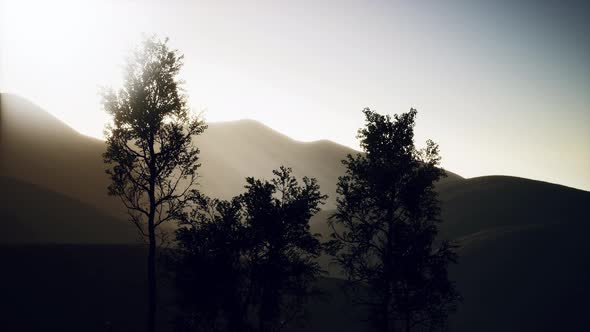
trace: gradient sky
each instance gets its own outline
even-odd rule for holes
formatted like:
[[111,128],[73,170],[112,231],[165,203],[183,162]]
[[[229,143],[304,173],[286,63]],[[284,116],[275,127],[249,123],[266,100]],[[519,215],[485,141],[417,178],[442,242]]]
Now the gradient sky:
[[306,1],[48,1],[0,0],[0,91],[19,94],[35,102],[84,134],[101,138],[106,116],[101,110],[97,93],[99,86],[119,86],[126,52],[141,38],[141,32],[171,37],[171,45],[186,54],[184,73],[192,107],[204,111],[207,121],[253,118],[296,139],[306,141],[326,138],[357,149],[356,131],[363,123],[361,108],[368,106],[382,113],[399,113],[414,107],[419,110],[416,136],[420,144],[429,137],[440,144],[444,167],[466,177],[494,174],[504,174],[543,180],[590,190],[590,8],[587,1]]

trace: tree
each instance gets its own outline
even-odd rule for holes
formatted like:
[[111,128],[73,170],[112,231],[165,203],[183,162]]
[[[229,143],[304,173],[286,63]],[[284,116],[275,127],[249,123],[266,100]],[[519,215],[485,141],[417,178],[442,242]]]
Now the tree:
[[250,246],[246,258],[251,269],[252,277],[259,290],[258,322],[260,332],[279,331],[285,324],[297,319],[312,282],[319,276],[321,270],[316,260],[321,253],[322,246],[317,236],[310,233],[309,219],[319,211],[327,196],[321,194],[316,179],[303,177],[303,185],[299,185],[290,168],[282,167],[273,171],[275,178],[270,182],[247,178],[246,193],[242,195],[245,212],[245,219],[250,231]]
[[105,163],[110,164],[107,172],[111,178],[111,183],[108,189],[110,195],[118,196],[127,209],[130,218],[149,245],[148,262],[148,314],[147,325],[148,331],[155,331],[157,293],[156,270],[156,232],[163,223],[177,219],[188,204],[188,195],[196,181],[199,164],[199,150],[191,144],[193,136],[202,133],[206,127],[203,123],[190,113],[178,74],[183,64],[183,56],[168,47],[168,39],[162,40],[152,37],[144,40],[139,48],[131,55],[126,64],[125,81],[123,86],[117,93],[111,89],[103,91],[102,96],[104,110],[112,117],[112,121],[105,130],[107,149],[103,156]]
[[358,302],[367,305],[378,330],[383,331],[409,331],[417,329],[434,330],[444,328],[448,312],[454,309],[458,295],[447,274],[447,265],[456,261],[453,245],[446,241],[436,241],[439,219],[439,209],[434,184],[446,174],[440,166],[439,146],[429,140],[422,151],[414,147],[414,125],[417,112],[413,109],[400,115],[381,115],[367,108],[363,110],[366,121],[365,128],[359,129],[358,136],[364,154],[350,155],[342,162],[346,167],[345,175],[340,177],[337,186],[337,210],[331,217],[329,222],[333,230],[331,245],[337,261],[342,268],[353,288],[368,287],[368,292],[355,292]]
[[177,283],[185,297],[185,309],[194,311],[191,321],[200,320],[197,324],[190,324],[196,330],[209,329],[231,331],[257,330],[262,331],[276,331],[300,317],[302,306],[311,291],[311,282],[317,278],[321,271],[316,259],[320,254],[322,247],[317,235],[310,234],[309,221],[327,197],[321,194],[316,180],[304,177],[302,185],[298,183],[289,168],[282,167],[272,173],[276,176],[270,182],[247,177],[246,192],[230,201],[212,200],[199,195],[195,197],[195,209],[186,224],[176,232],[181,255],[176,260]]
[[244,253],[248,244],[245,224],[242,219],[242,205],[240,199],[236,197],[230,201],[211,199],[197,192],[193,199],[194,204],[190,217],[176,232],[178,247],[172,257],[172,267],[175,272],[176,285],[179,291],[182,309],[177,322],[177,328],[181,331],[246,331],[249,283],[243,262]]

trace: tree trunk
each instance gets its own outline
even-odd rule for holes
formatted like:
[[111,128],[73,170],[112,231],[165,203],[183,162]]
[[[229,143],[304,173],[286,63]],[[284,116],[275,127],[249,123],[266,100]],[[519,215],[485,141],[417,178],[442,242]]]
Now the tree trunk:
[[[266,272],[267,279],[262,286],[261,303],[259,315],[260,318],[259,327],[260,332],[274,332],[279,330],[280,314],[281,314],[280,305],[280,286],[281,288],[280,276],[273,265],[270,265]],[[276,255],[271,253],[269,256],[269,260],[275,261]]]
[[381,313],[381,320],[382,318],[380,330],[383,332],[390,332],[390,315],[389,308],[390,298],[388,293],[387,293],[381,307],[382,312]]
[[412,329],[412,319],[413,313],[411,309],[410,300],[410,291],[407,281],[404,288],[405,292],[405,301],[404,299],[405,305],[405,330],[406,332],[410,332]]
[[148,305],[147,328],[148,332],[155,332],[156,316],[157,291],[156,274],[156,264],[155,260],[156,256],[156,247],[155,234],[153,224],[153,220],[149,226],[149,242],[148,265]]
[[155,195],[156,169],[155,162],[154,139],[152,134],[149,140],[149,169],[150,175],[148,192],[149,200],[148,233],[149,241],[148,264],[148,306],[147,329],[148,332],[155,332],[156,328],[157,291],[156,270],[156,250],[155,227],[156,202]]

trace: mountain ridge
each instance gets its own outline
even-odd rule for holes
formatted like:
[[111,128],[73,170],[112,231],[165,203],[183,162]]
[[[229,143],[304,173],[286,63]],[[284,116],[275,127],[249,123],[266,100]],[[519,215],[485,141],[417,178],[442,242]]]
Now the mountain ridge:
[[[102,160],[102,154],[106,148],[103,141],[79,133],[24,97],[2,93],[0,100],[2,104],[0,128],[0,154],[7,157],[0,162],[0,174],[27,181],[64,194],[101,208],[107,207],[109,213],[120,216],[123,211],[118,201],[105,195],[109,180],[104,171],[106,167]],[[282,165],[292,168],[297,177],[309,176],[317,178],[323,192],[329,196],[325,209],[335,207],[336,185],[339,176],[345,172],[341,161],[349,153],[354,154],[358,151],[328,140],[301,143],[255,120],[244,119],[234,121],[211,123],[204,133],[195,138],[195,143],[201,149],[200,187],[207,195],[227,199],[242,192],[246,177],[268,178],[272,176],[271,171]],[[463,178],[449,171],[449,177],[440,183]]]

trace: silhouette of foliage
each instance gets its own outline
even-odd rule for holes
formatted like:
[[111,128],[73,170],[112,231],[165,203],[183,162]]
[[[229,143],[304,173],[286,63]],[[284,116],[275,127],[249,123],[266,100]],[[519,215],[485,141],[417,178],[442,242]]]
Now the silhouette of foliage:
[[251,245],[246,258],[252,270],[252,276],[260,291],[259,316],[259,331],[278,331],[287,323],[295,319],[300,312],[302,302],[310,286],[310,282],[319,276],[320,268],[315,259],[320,255],[322,247],[317,237],[310,233],[309,220],[320,208],[327,196],[321,194],[316,179],[304,177],[301,187],[289,168],[282,167],[272,173],[276,176],[269,182],[247,178],[246,193],[241,196],[245,207],[245,218],[250,230]]
[[[380,331],[436,330],[445,328],[448,311],[454,310],[458,296],[453,283],[448,279],[447,270],[448,264],[456,261],[453,244],[445,241],[435,243],[439,221],[439,209],[434,184],[445,175],[444,170],[439,167],[440,159],[438,146],[430,140],[422,151],[414,147],[414,125],[417,112],[413,109],[400,115],[381,115],[367,108],[363,112],[367,121],[365,127],[359,130],[358,135],[364,154],[350,155],[342,162],[346,167],[346,174],[340,177],[337,186],[337,210],[330,218],[329,222],[333,230],[330,246],[336,260],[346,274],[358,302],[369,306],[372,321]],[[369,293],[358,291],[361,285],[368,285]]]
[[123,87],[117,91],[109,89],[102,92],[102,102],[107,113],[112,116],[112,121],[105,129],[107,149],[103,156],[104,162],[110,165],[107,171],[112,179],[108,194],[118,196],[127,209],[130,218],[149,245],[148,264],[148,331],[154,331],[156,310],[156,231],[163,223],[177,219],[189,203],[188,198],[197,177],[197,170],[199,166],[199,150],[192,145],[192,138],[205,130],[206,126],[189,112],[186,96],[182,92],[182,82],[177,78],[183,63],[183,56],[168,47],[168,39],[160,40],[154,37],[145,39],[141,45],[129,58],[127,62]]
[[190,217],[190,222],[177,230],[178,249],[173,261],[173,267],[176,272],[176,285],[183,295],[180,300],[182,308],[177,326],[180,331],[239,331],[244,329],[246,321],[247,293],[248,287],[245,268],[241,261],[247,247],[246,226],[242,220],[242,204],[238,197],[230,201],[214,200],[195,192],[193,211]]
[[184,295],[183,300],[187,313],[183,319],[183,328],[198,330],[229,331],[278,331],[301,317],[304,302],[312,292],[311,283],[319,277],[321,270],[316,260],[323,249],[317,235],[310,234],[309,221],[327,197],[321,194],[316,180],[304,177],[302,185],[298,183],[289,168],[282,167],[272,172],[275,176],[270,182],[247,177],[246,192],[230,201],[212,200],[199,194],[194,196],[195,208],[184,225],[176,232],[180,250],[176,260],[177,284]]

